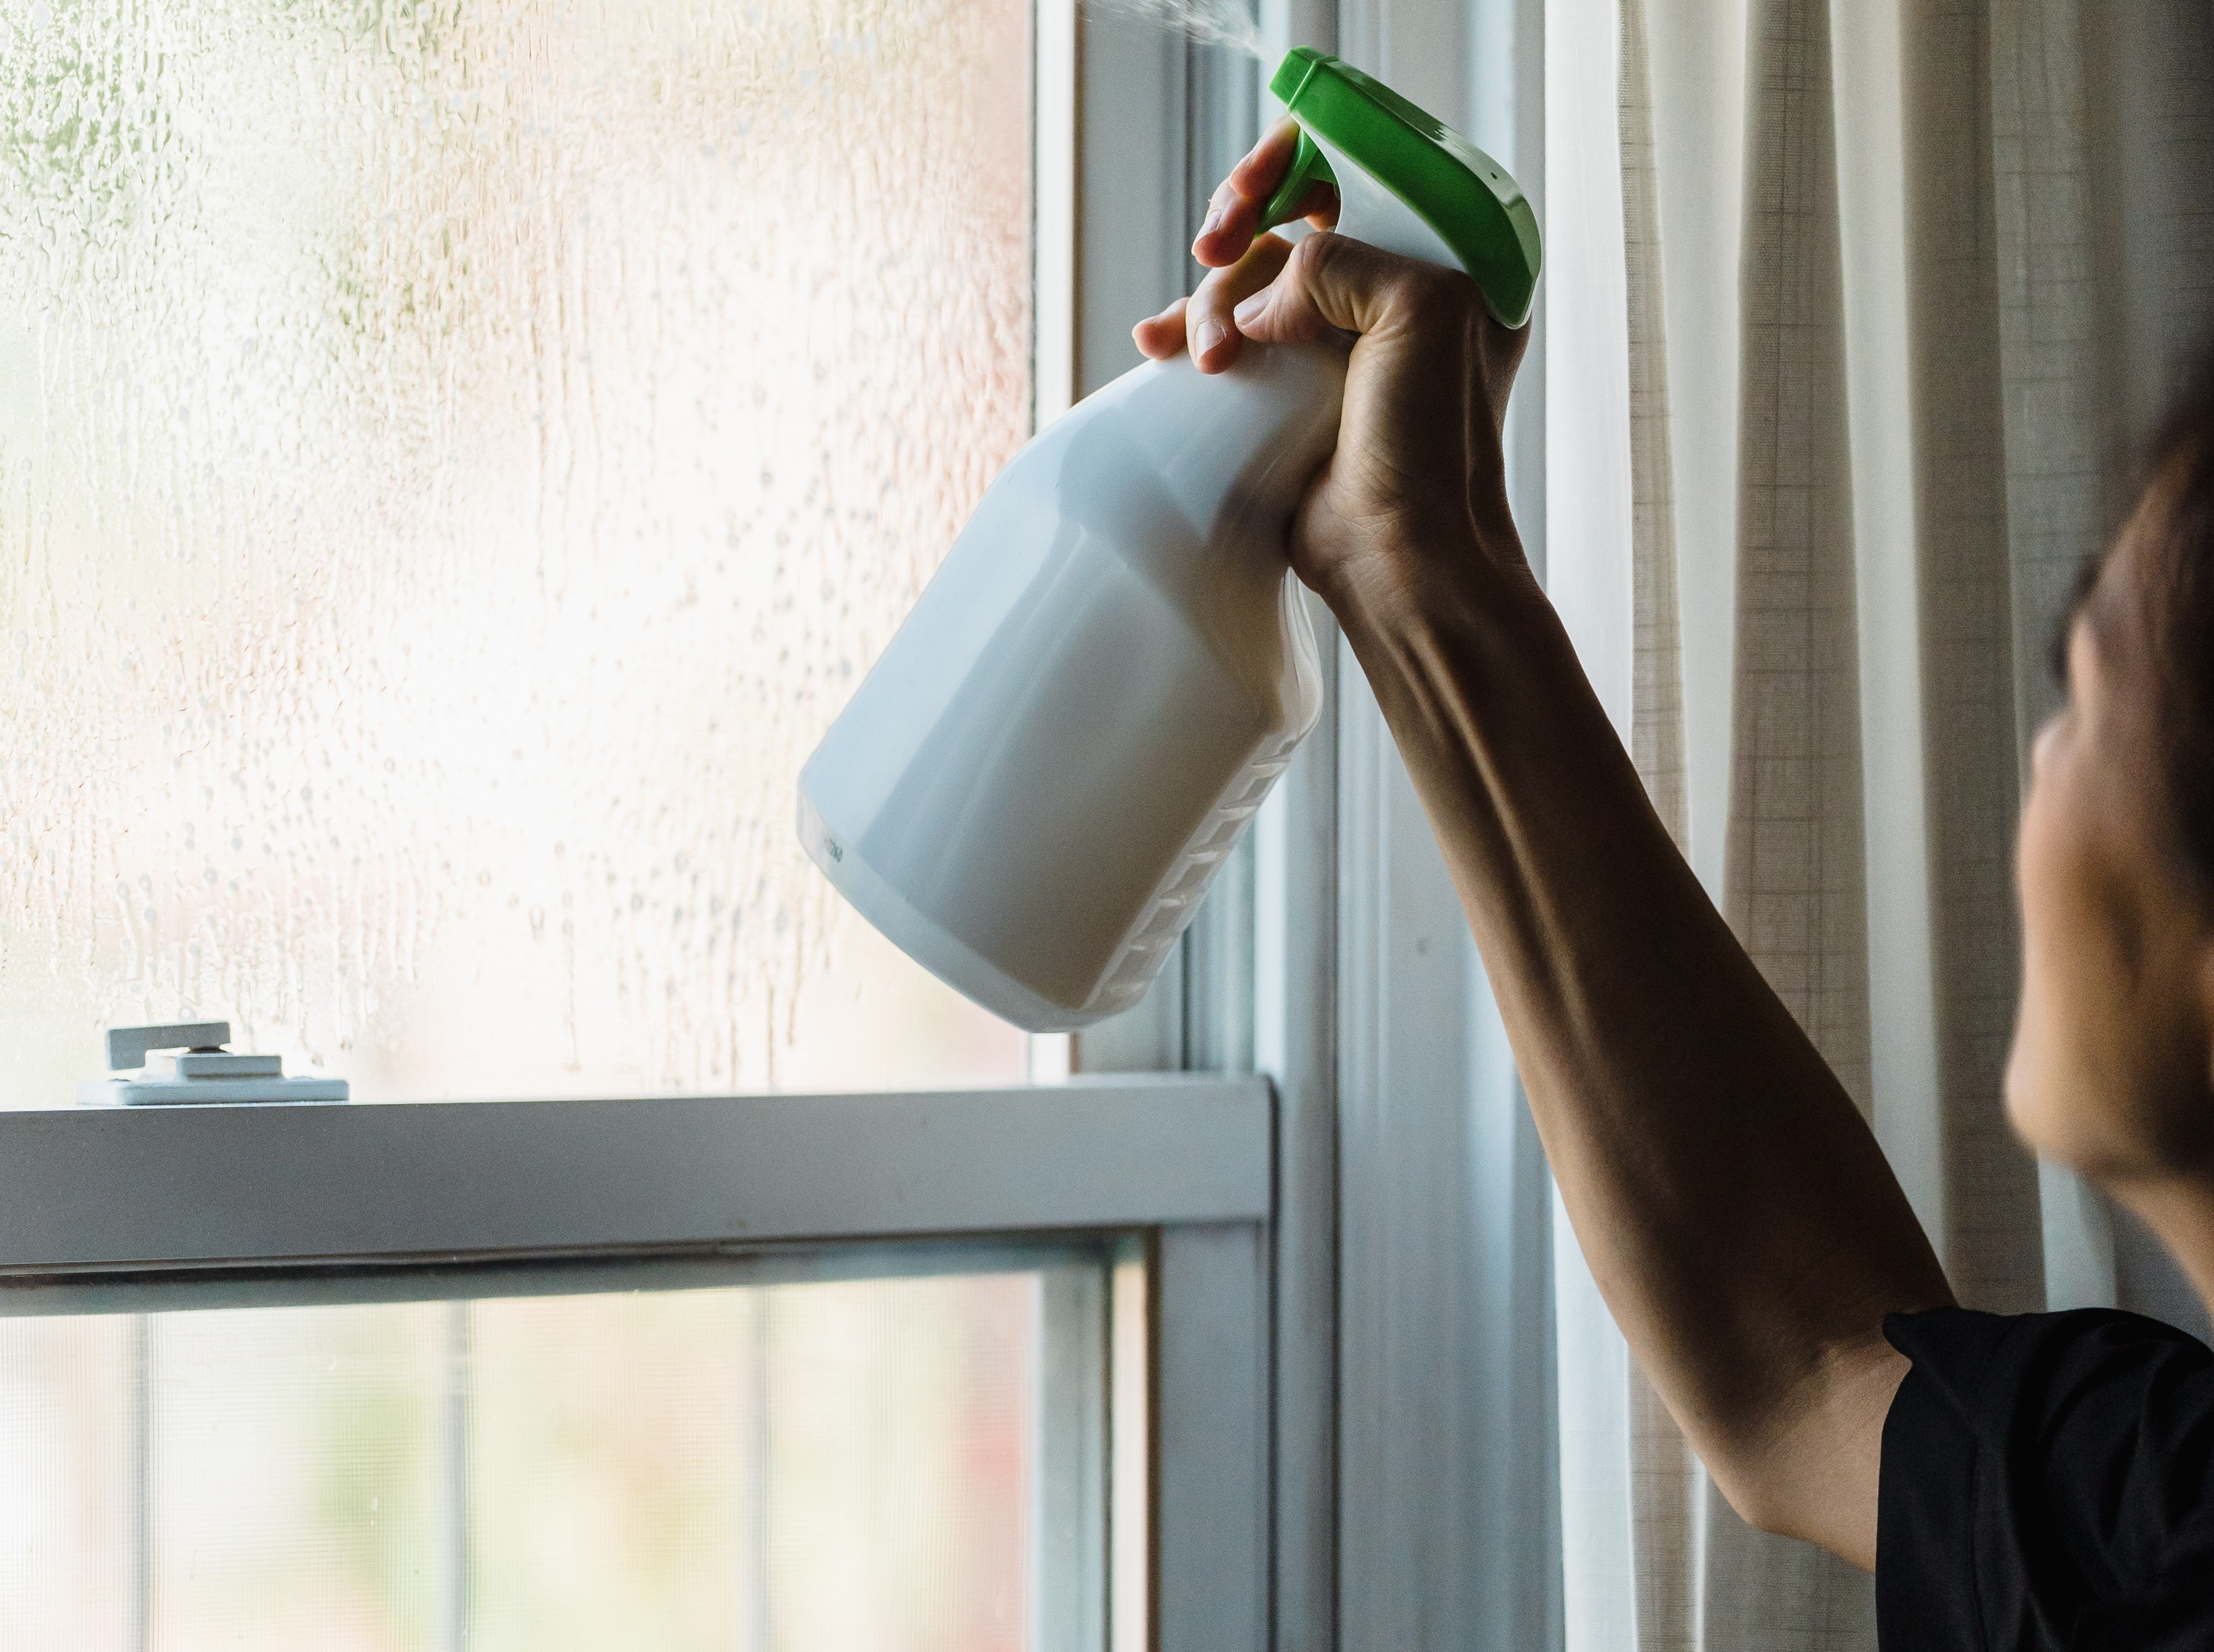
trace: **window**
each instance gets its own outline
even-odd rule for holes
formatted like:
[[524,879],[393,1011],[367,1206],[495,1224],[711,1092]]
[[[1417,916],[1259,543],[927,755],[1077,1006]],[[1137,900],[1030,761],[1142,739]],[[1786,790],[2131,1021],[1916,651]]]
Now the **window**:
[[7,485],[10,857],[0,1013],[15,1104],[70,1092],[101,1025],[228,1014],[250,1043],[346,1076],[363,1098],[638,1093],[1020,1079],[1022,1042],[918,972],[843,909],[793,843],[792,774],[1031,418],[1028,0],[854,0],[826,7],[194,4],[157,14],[64,0],[21,16],[0,76],[0,450]]
[[[1058,0],[894,0],[821,6],[120,3],[49,0],[0,22],[0,1638],[71,1649],[198,1645],[1258,1648],[1267,1608],[1272,1101],[1253,1079],[1156,1077],[1026,1089],[1028,1043],[919,973],[843,910],[804,863],[789,823],[798,763],[1032,418],[1112,356],[1075,319],[1180,285],[1196,132],[1250,125],[1253,76],[1135,25],[1079,30]],[[243,1044],[352,1082],[353,1105],[70,1109],[105,1025],[228,1014]],[[1073,201],[1112,174],[1176,210],[1112,244],[1078,234]],[[1158,119],[1143,171],[1079,117],[1092,76]],[[1148,1013],[1215,1049],[1252,1042],[1176,976]],[[1251,977],[1232,924],[1208,968]]]

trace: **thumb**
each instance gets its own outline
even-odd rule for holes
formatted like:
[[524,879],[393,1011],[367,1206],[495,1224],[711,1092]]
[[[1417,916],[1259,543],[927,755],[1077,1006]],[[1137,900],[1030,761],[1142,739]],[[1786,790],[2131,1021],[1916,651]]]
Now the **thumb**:
[[1325,327],[1364,335],[1413,327],[1419,318],[1441,319],[1481,303],[1473,283],[1462,274],[1379,249],[1335,233],[1318,232],[1299,241],[1281,272],[1269,285],[1238,305],[1232,315],[1240,333],[1260,343],[1302,343],[1314,340]]

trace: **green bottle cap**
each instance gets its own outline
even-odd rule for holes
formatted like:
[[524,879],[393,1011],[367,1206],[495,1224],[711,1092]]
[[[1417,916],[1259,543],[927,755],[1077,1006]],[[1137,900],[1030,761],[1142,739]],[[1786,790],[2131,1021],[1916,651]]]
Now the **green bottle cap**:
[[1542,260],[1540,236],[1533,212],[1520,187],[1505,170],[1467,140],[1385,85],[1331,56],[1305,46],[1289,51],[1270,81],[1270,89],[1301,126],[1299,145],[1291,169],[1263,211],[1264,229],[1300,215],[1301,205],[1315,183],[1335,183],[1327,159],[1309,133],[1320,136],[1388,189],[1434,229],[1477,285],[1492,312],[1505,326],[1520,327],[1528,319]]

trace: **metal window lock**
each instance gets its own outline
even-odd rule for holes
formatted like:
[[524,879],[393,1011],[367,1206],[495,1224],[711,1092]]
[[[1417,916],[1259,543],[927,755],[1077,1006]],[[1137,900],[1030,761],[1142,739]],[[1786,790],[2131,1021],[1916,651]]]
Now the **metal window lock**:
[[223,1047],[232,1037],[228,1021],[113,1028],[107,1033],[107,1067],[113,1071],[137,1068],[136,1075],[89,1081],[79,1086],[80,1105],[124,1105],[347,1101],[350,1089],[345,1079],[284,1077],[280,1056],[228,1052]]

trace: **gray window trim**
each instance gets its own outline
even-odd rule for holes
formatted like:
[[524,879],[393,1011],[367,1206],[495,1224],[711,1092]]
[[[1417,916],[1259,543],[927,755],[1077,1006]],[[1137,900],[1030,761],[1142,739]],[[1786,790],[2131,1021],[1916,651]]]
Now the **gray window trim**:
[[498,1103],[293,1104],[99,1109],[0,1113],[0,1276],[15,1280],[155,1268],[554,1257],[810,1241],[1125,1229],[1196,1221],[1262,1222],[1269,1214],[1269,1096],[1260,1082],[1169,1079],[1029,1090]]
[[[1550,1182],[1497,1013],[1433,833],[1358,666],[1342,646],[1338,670],[1338,1647],[1357,1652],[1422,1644],[1511,1652],[1559,1646],[1563,1641],[1552,1300]],[[1459,128],[1511,168],[1544,214],[1543,0],[1340,0],[1341,51]],[[1544,557],[1544,323],[1543,291],[1507,433],[1510,491],[1526,550],[1542,574]]]

